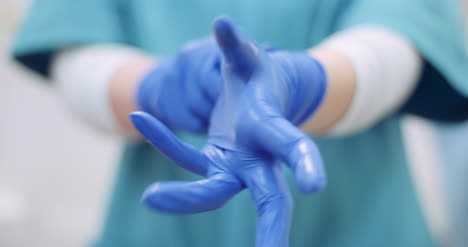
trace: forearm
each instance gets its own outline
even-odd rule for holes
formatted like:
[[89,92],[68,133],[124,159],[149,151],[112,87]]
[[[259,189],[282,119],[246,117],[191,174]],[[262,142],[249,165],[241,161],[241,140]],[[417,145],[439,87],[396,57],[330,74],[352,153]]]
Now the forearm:
[[321,62],[327,75],[328,88],[324,99],[318,110],[301,126],[303,130],[316,134],[339,135],[346,135],[355,133],[370,127],[399,108],[403,103],[407,101],[417,84],[421,72],[422,62],[417,51],[408,40],[398,34],[379,27],[360,27],[333,35],[318,46],[309,51],[309,55]]
[[308,52],[323,65],[327,75],[327,90],[323,101],[317,112],[304,123],[300,126],[304,131],[317,134],[321,134],[325,133],[333,127],[347,112],[352,102],[354,93],[356,88],[356,78],[353,66],[349,60],[342,54],[338,52],[326,49],[313,49]]
[[109,84],[109,96],[114,116],[120,127],[127,133],[133,136],[138,135],[130,121],[129,122],[128,114],[137,110],[136,99],[135,99],[137,87],[142,78],[154,65],[154,61],[151,59],[140,58],[131,61],[116,70]]
[[154,58],[137,49],[123,45],[107,44],[78,47],[71,47],[58,52],[54,57],[51,69],[52,80],[59,93],[69,105],[71,110],[87,122],[103,131],[126,136],[136,134],[128,119],[128,114],[136,109],[135,90],[141,78],[154,64]]

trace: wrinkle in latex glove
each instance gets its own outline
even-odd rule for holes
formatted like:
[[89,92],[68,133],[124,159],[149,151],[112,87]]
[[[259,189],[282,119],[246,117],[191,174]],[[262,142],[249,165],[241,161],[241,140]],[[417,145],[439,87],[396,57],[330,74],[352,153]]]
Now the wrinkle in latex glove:
[[[172,182],[158,182],[150,186],[143,195],[144,202],[152,208],[165,212],[182,214],[202,212],[217,209],[237,193],[246,188],[249,190],[257,208],[257,234],[256,245],[260,247],[287,247],[292,211],[292,199],[281,169],[281,162],[285,162],[294,172],[297,185],[301,191],[309,193],[319,191],[325,184],[325,174],[320,154],[315,144],[309,137],[294,126],[294,122],[312,114],[321,102],[325,89],[325,75],[319,64],[311,58],[298,54],[279,53],[270,55],[238,35],[232,23],[224,17],[217,19],[214,24],[214,33],[224,56],[222,64],[223,89],[213,112],[209,129],[207,145],[200,151],[178,139],[164,124],[149,114],[142,112],[132,113],[130,117],[134,125],[151,144],[181,167],[206,177],[206,179],[193,182],[182,181]],[[288,69],[294,69],[295,73],[290,73]]]

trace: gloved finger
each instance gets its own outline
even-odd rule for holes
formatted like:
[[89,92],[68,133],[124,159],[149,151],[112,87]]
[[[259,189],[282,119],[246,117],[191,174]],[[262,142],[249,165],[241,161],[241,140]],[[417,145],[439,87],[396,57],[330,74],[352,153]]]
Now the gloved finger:
[[169,129],[157,119],[148,113],[142,112],[134,112],[129,115],[131,121],[138,131],[156,148],[162,153],[173,161],[178,165],[188,170],[203,176],[207,175],[206,174],[207,167],[211,161],[201,152],[192,146],[183,142]]
[[304,193],[308,193],[317,192],[325,186],[326,182],[326,178],[322,158],[317,146],[308,136],[293,125],[287,120],[281,117],[275,117],[262,122],[259,128],[255,129],[254,134],[259,145],[271,154],[285,162],[293,171],[298,188]]
[[244,79],[248,79],[253,71],[257,63],[257,49],[254,44],[244,37],[241,37],[241,35],[229,18],[221,16],[214,21],[213,27],[214,35],[218,45],[221,49],[227,64]]
[[234,177],[228,174],[219,174],[209,178],[194,182],[163,182],[150,185],[143,194],[143,200],[147,206],[163,212],[181,214],[187,214],[203,212],[213,210],[220,207],[234,195],[243,189],[241,183]]
[[292,217],[293,202],[284,177],[281,171],[280,162],[270,163],[266,163],[256,166],[251,166],[243,172],[242,177],[254,200],[257,208],[257,228],[256,247],[284,247],[288,246],[289,233]]

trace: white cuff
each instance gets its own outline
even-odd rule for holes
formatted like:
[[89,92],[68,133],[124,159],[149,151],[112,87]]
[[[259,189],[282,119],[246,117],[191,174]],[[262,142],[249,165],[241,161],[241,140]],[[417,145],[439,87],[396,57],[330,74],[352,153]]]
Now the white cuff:
[[125,45],[109,44],[102,44],[79,47],[75,47],[63,50],[57,53],[54,58],[51,68],[52,79],[61,94],[69,104],[74,111],[87,121],[100,129],[113,134],[123,134],[123,132],[114,116],[108,93],[109,88],[109,84],[115,72],[129,61],[141,57],[149,57],[137,49]]
[[327,134],[332,136],[353,134],[370,127],[403,104],[407,99],[417,84],[421,72],[422,62],[420,57],[411,43],[399,34],[393,32],[380,27],[364,26],[335,34],[321,44],[320,47],[337,51],[346,56],[354,66],[356,77],[356,89],[352,103],[347,113]]

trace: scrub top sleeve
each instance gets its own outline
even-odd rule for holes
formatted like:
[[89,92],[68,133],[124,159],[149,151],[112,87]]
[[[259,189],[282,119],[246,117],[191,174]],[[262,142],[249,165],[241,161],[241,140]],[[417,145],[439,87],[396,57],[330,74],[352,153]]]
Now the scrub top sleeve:
[[[422,112],[438,115],[448,115],[440,118],[454,119],[468,117],[468,110],[467,106],[468,98],[468,53],[465,45],[463,21],[460,3],[455,0],[398,0],[386,1],[364,0],[355,0],[350,2],[345,12],[338,21],[337,29],[341,30],[362,25],[373,25],[383,27],[400,34],[409,39],[426,61],[418,88],[405,107],[414,110],[418,113]],[[447,112],[447,106],[454,106],[459,110],[453,113]],[[430,103],[439,105],[440,111],[426,109],[433,107]],[[460,111],[462,107],[466,109]]]
[[115,0],[37,0],[32,3],[21,27],[19,28],[12,52],[15,59],[27,67],[45,76],[49,76],[49,66],[55,50],[69,46],[108,42],[119,43],[123,43],[123,36],[120,21],[119,1]]

